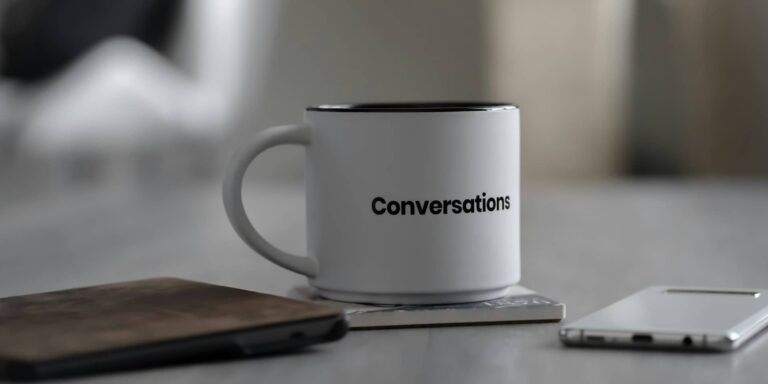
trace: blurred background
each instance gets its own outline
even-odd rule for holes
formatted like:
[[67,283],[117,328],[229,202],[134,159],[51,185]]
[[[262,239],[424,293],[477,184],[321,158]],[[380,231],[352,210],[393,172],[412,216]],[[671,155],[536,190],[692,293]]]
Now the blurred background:
[[[217,177],[235,143],[271,125],[301,121],[304,106],[321,103],[357,101],[496,100],[517,103],[523,110],[523,174],[526,181],[577,181],[644,176],[764,176],[768,171],[768,25],[764,21],[768,5],[759,1],[678,0],[490,1],[432,0],[405,1],[147,0],[102,2],[98,0],[3,0],[0,4],[1,55],[0,104],[0,201],[5,202],[73,184],[172,184]],[[297,148],[266,153],[268,160],[256,163],[254,172],[266,178],[301,179],[303,153]]]
[[[221,200],[221,173],[239,142],[270,126],[301,122],[305,106],[322,103],[380,101],[470,100],[505,101],[522,107],[522,283],[569,303],[569,314],[581,314],[650,284],[758,286],[765,282],[768,203],[768,2],[751,0],[151,0],[0,0],[0,297],[167,274],[283,295],[306,280],[259,257],[237,238],[225,216]],[[288,146],[267,151],[249,168],[244,195],[250,219],[269,241],[288,252],[306,254],[302,147]]]

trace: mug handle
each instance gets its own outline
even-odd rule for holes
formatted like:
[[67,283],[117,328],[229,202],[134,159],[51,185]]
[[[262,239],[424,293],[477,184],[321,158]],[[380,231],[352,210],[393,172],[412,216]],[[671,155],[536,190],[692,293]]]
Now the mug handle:
[[269,148],[280,145],[293,144],[308,146],[311,142],[310,125],[300,124],[273,127],[262,131],[256,135],[239,150],[235,155],[232,162],[226,171],[223,184],[223,199],[225,210],[231,224],[242,240],[254,250],[270,261],[284,268],[311,278],[315,277],[317,273],[317,265],[315,259],[291,254],[277,248],[267,241],[253,226],[249,220],[245,211],[242,199],[242,184],[244,175],[251,162],[260,154]]

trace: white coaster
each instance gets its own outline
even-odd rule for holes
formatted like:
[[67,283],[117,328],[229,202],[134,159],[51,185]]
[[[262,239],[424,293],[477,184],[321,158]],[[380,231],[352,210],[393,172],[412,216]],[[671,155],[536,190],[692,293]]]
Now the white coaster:
[[347,315],[351,329],[367,329],[471,325],[511,323],[557,322],[565,317],[565,305],[521,286],[510,287],[507,295],[501,298],[487,301],[456,304],[426,305],[381,305],[357,304],[333,301],[320,297],[315,289],[308,286],[296,286],[289,293],[289,297],[319,303],[344,309]]

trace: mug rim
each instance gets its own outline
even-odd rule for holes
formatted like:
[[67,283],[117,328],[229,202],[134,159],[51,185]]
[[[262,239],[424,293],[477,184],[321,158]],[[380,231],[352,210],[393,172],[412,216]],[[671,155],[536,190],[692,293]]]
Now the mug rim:
[[306,111],[331,112],[381,112],[385,113],[398,112],[460,112],[483,111],[492,111],[515,110],[520,109],[513,104],[500,102],[490,102],[438,101],[436,102],[381,102],[359,103],[323,104],[307,107]]

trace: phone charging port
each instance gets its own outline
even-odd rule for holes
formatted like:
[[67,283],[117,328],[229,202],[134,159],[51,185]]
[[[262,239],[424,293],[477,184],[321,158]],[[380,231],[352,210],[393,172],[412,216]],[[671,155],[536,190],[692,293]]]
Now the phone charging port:
[[632,339],[634,343],[644,344],[648,344],[653,342],[653,336],[649,334],[633,334]]
[[605,338],[604,336],[594,335],[588,335],[584,337],[587,342],[593,342],[600,343],[605,342]]

